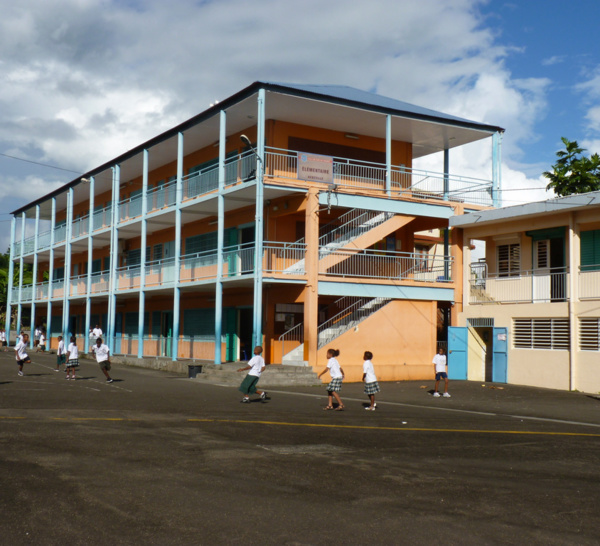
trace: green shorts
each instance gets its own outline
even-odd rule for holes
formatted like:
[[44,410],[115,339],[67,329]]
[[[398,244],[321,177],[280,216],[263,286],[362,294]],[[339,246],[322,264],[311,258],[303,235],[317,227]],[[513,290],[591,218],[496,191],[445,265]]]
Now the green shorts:
[[111,364],[109,360],[105,360],[98,363],[101,369],[104,369],[108,371],[111,369]]
[[256,393],[256,386],[260,377],[255,376],[247,375],[242,382],[238,390],[244,394],[248,395]]

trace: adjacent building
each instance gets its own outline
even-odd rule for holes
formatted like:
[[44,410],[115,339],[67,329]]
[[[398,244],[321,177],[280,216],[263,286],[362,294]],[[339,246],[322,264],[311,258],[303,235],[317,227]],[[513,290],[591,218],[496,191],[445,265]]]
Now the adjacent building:
[[[373,351],[380,380],[430,377],[431,359],[447,325],[456,322],[463,301],[462,244],[459,232],[447,228],[451,216],[496,205],[500,178],[499,153],[502,128],[466,120],[352,88],[256,82],[200,114],[13,212],[10,264],[32,263],[35,283],[10,286],[8,304],[21,316],[30,311],[32,328],[44,323],[53,348],[58,335],[76,335],[82,350],[89,350],[89,330],[100,325],[114,354],[203,359],[218,363],[248,358],[254,345],[263,344],[268,363],[324,366],[327,346],[341,349],[341,361],[349,380],[361,380],[363,351]],[[489,179],[481,180],[450,172],[452,150],[487,138],[494,165]],[[414,161],[432,154],[442,154],[441,173],[415,169]]]
[[[450,225],[462,232],[464,277],[463,298],[463,312],[459,313],[456,327],[450,327],[450,368],[453,377],[481,381],[492,381],[589,392],[600,391],[600,204],[600,191],[452,217]],[[470,257],[470,245],[476,242],[485,244],[485,258],[472,263]]]

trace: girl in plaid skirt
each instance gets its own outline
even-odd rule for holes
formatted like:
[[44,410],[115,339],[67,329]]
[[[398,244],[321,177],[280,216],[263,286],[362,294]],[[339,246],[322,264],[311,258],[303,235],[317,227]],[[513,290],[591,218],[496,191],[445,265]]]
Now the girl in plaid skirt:
[[372,362],[373,354],[369,351],[365,351],[363,358],[364,359],[363,370],[363,380],[365,383],[365,387],[364,391],[369,397],[370,401],[370,405],[364,409],[372,411],[376,410],[375,395],[377,393],[381,391],[377,381]]
[[338,404],[335,410],[341,411],[345,408],[338,393],[341,389],[344,376],[344,372],[336,358],[340,353],[340,351],[336,349],[328,349],[327,354],[328,362],[326,368],[319,374],[319,378],[329,370],[331,377],[331,382],[327,385],[328,397],[328,404],[323,410],[334,410],[333,403],[333,398],[334,396]]
[[[67,353],[66,360],[67,358],[66,369],[67,374],[66,379],[68,380],[70,379],[75,380],[75,373],[76,369],[79,365],[78,360],[78,349],[75,336],[71,336],[69,345],[67,349]],[[68,375],[71,374],[71,377]]]

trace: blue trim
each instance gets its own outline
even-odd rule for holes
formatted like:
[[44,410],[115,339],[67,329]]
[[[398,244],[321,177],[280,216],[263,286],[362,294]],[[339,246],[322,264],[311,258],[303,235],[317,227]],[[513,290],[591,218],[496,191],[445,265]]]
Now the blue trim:
[[319,295],[369,297],[390,298],[404,300],[437,301],[454,301],[454,288],[440,288],[428,286],[419,287],[415,286],[399,286],[352,283],[331,282],[327,281],[319,281],[318,290]]
[[224,197],[223,192],[225,184],[226,137],[226,112],[221,109],[220,116],[219,157],[218,199],[217,197],[218,213],[217,218],[218,222],[217,233],[217,275],[215,289],[215,342],[214,363],[220,365],[222,361],[222,349],[221,345],[222,329],[223,305],[223,259],[224,237]]
[[[448,219],[453,216],[454,212],[452,207],[448,205],[444,206],[424,203],[419,203],[403,201],[399,201],[356,195],[337,193],[333,193],[330,198],[332,206],[338,206],[346,208],[355,208],[367,210],[373,210],[411,216],[424,216],[434,218]],[[328,197],[326,191],[319,193],[319,206],[328,206]]]

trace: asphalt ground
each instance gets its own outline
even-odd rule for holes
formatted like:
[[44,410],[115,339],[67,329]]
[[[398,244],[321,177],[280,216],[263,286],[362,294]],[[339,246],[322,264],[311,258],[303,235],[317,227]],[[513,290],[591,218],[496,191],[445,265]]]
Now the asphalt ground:
[[113,365],[114,384],[107,384],[96,362],[82,360],[76,381],[66,380],[64,372],[53,372],[56,356],[30,353],[33,362],[24,366],[25,377],[18,377],[14,353],[0,353],[0,545],[108,545],[277,544],[281,545],[362,544],[494,544],[595,545],[600,543],[600,455],[600,401],[596,395],[472,382],[450,382],[451,399],[431,397],[433,381],[382,383],[377,412],[364,411],[367,399],[360,384],[345,384],[341,392],[345,411],[322,411],[327,395],[324,387],[271,389],[267,401],[240,404],[241,394],[234,388],[207,384],[172,374]]

